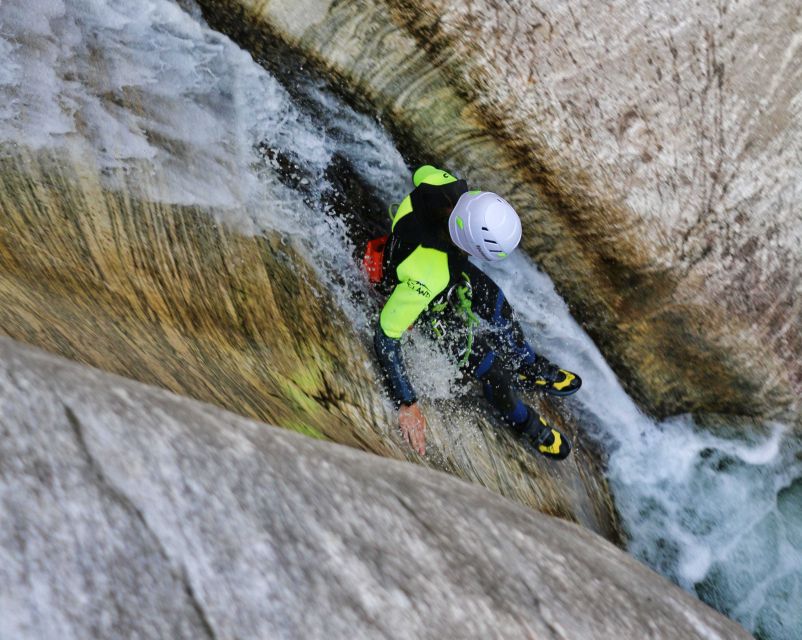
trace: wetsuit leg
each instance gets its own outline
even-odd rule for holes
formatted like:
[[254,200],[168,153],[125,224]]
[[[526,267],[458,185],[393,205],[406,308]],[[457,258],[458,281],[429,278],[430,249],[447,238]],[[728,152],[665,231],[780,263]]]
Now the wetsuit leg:
[[513,311],[500,288],[489,276],[468,262],[465,271],[471,285],[472,311],[490,325],[475,335],[473,347],[467,366],[468,371],[482,382],[485,396],[498,411],[511,423],[518,424],[528,420],[528,411],[520,396],[521,389],[517,382],[519,369],[535,360],[535,354],[524,338],[522,329],[514,316]]
[[512,310],[497,285],[484,273],[471,265],[469,276],[472,287],[472,311],[491,324],[491,330],[478,333],[475,337],[472,351],[467,364],[474,376],[483,382],[485,395],[494,407],[503,415],[525,444],[539,453],[552,459],[561,460],[567,457],[571,450],[570,440],[551,426],[520,398],[519,370],[535,364],[536,356],[525,340],[520,326],[513,316]]
[[471,374],[482,382],[484,394],[493,407],[512,424],[519,424],[525,421],[528,416],[527,408],[520,396],[520,390],[516,382],[517,374],[497,347],[493,333],[476,336],[471,354],[465,368]]
[[503,293],[491,278],[470,264],[470,273],[466,272],[470,278],[472,286],[472,308],[474,313],[484,319],[492,328],[490,333],[494,335],[492,349],[503,362],[505,366],[520,375],[515,377],[517,383],[525,389],[535,389],[557,396],[566,396],[575,393],[581,386],[581,379],[577,374],[561,368],[535,352],[525,339],[522,329]]
[[[466,372],[482,381],[485,395],[497,411],[514,425],[526,421],[529,413],[520,396],[521,389],[517,382],[519,369],[535,360],[535,353],[526,342],[521,327],[514,317],[512,309],[501,290],[492,279],[474,265],[466,263],[463,270],[471,286],[471,311],[485,322],[473,331],[473,341],[467,361],[462,367]],[[448,348],[459,359],[464,355],[466,331],[464,321],[453,311],[441,318],[434,315],[432,319],[442,319]]]
[[482,381],[484,394],[496,410],[512,424],[516,425],[525,422],[528,417],[527,407],[521,399],[515,380],[515,374],[502,366],[494,365],[480,380]]
[[488,323],[493,329],[494,350],[513,370],[517,370],[523,365],[530,364],[535,361],[536,355],[534,351],[525,339],[522,328],[516,318],[513,310],[500,288],[490,277],[472,264],[468,263],[464,272],[470,279],[472,290],[472,311]]

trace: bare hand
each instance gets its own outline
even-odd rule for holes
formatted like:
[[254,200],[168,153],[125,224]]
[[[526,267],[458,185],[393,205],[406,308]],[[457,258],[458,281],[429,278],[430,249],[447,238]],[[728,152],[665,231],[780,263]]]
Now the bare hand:
[[411,405],[401,405],[399,412],[399,421],[400,427],[405,439],[410,445],[415,450],[421,455],[425,455],[425,438],[426,420],[418,404],[418,402]]

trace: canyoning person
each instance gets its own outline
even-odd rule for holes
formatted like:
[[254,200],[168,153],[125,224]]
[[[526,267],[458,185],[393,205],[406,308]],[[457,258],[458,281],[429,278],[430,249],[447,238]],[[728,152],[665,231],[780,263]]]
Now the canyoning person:
[[568,439],[521,399],[520,391],[536,389],[562,397],[576,392],[581,384],[580,377],[549,362],[529,346],[506,298],[491,278],[468,260],[469,256],[489,262],[505,259],[518,245],[522,234],[521,221],[512,206],[493,192],[469,191],[465,181],[432,166],[424,164],[413,173],[414,190],[392,212],[392,229],[390,235],[370,241],[364,262],[372,282],[389,295],[376,322],[374,345],[392,397],[399,409],[399,424],[406,441],[422,455],[425,451],[426,421],[408,376],[401,350],[401,336],[417,322],[443,343],[465,371],[483,383],[484,395],[527,446],[550,458],[563,459],[571,452]]

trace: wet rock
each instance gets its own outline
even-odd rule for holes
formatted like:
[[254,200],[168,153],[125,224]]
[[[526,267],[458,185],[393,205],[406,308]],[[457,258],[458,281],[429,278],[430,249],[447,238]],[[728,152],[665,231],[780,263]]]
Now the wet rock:
[[524,214],[526,250],[544,266],[635,397],[658,416],[690,411],[783,416],[799,421],[802,362],[802,234],[799,149],[802,138],[793,113],[802,88],[799,6],[762,0],[714,5],[692,0],[670,3],[539,3],[367,0],[358,3],[201,0],[206,17],[258,54],[280,40],[327,72],[335,85],[391,122],[403,144],[466,176],[472,185],[501,192]]
[[[534,458],[470,401],[444,411],[428,406],[430,446],[425,460],[412,453],[400,437],[396,414],[385,398],[372,353],[369,330],[356,326],[341,311],[333,291],[323,285],[290,236],[273,232],[252,237],[215,222],[214,211],[138,200],[127,190],[104,190],[96,170],[55,153],[5,156],[0,163],[0,330],[6,335],[78,361],[226,408],[239,414],[390,457],[412,459],[481,484],[526,505],[580,523],[614,540],[620,540],[616,514],[597,454],[581,442],[581,427],[563,411],[543,407],[579,444],[571,458],[562,464]],[[331,184],[353,184],[346,169],[339,165]],[[343,283],[346,290],[359,289],[354,283]]]
[[461,637],[735,639],[750,635],[593,533],[577,526],[540,514],[449,476],[295,434],[91,368],[0,338],[0,497],[4,514],[0,521],[0,609],[3,634],[13,638],[78,637],[418,638]]

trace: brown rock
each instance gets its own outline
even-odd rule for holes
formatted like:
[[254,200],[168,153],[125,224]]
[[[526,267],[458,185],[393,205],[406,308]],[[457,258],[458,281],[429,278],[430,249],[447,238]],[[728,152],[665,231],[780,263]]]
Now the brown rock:
[[310,0],[300,3],[241,0],[201,0],[208,18],[258,54],[275,36],[333,74],[335,84],[387,117],[411,149],[465,175],[472,184],[504,193],[525,216],[525,248],[545,268],[634,395],[655,415],[695,411],[799,417],[802,365],[800,172],[798,154],[802,136],[794,115],[802,86],[799,6],[789,3],[752,2],[714,5],[698,1],[651,3],[537,3],[365,0],[349,3]]

